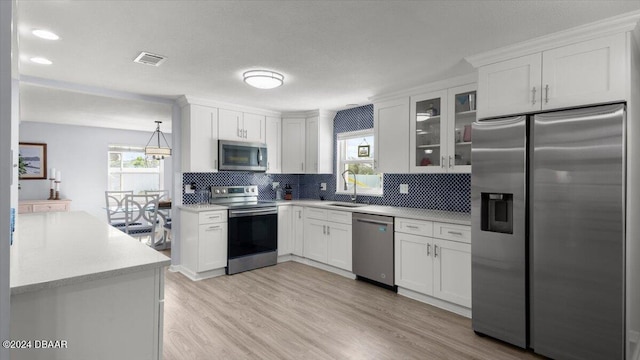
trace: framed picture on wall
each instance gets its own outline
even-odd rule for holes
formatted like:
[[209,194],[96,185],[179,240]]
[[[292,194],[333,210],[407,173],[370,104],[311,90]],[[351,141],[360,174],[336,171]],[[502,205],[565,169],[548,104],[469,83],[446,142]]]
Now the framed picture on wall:
[[43,143],[27,143],[19,142],[19,178],[23,180],[40,179],[47,179],[47,144]]

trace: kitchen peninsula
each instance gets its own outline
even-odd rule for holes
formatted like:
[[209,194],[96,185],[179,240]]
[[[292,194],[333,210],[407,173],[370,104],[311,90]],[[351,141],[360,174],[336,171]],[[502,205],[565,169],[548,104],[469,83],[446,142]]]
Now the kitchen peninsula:
[[164,267],[170,264],[170,259],[85,212],[45,213],[23,214],[18,216],[16,237],[11,248],[11,340],[66,341],[66,347],[46,349],[11,349],[11,359],[112,359],[116,358],[159,359],[162,353],[162,332],[164,289]]

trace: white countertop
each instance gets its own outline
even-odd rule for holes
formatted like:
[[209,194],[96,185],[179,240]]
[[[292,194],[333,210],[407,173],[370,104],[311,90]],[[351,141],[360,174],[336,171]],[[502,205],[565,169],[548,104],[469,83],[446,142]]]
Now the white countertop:
[[[354,208],[334,206],[329,205],[337,201],[301,200],[282,200],[275,203],[280,206],[289,205],[295,205],[316,207],[334,210],[381,215],[405,218],[429,221],[436,221],[464,225],[471,225],[471,220],[470,213],[466,213],[424,209],[387,206],[373,205],[362,206]],[[195,205],[187,205],[179,206],[180,209],[187,211],[196,212],[212,210],[226,210],[228,207],[217,205]]]
[[126,234],[110,226],[105,222],[85,212],[61,212],[20,214],[17,218],[16,236],[11,248],[10,283],[12,295],[81,282],[95,280],[170,265],[169,258]]

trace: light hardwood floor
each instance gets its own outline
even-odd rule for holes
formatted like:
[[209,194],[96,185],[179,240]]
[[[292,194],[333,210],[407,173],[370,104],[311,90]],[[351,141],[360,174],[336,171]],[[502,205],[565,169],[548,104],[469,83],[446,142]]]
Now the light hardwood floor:
[[352,280],[296,262],[286,262],[278,265],[238,274],[194,282],[178,273],[166,272],[164,326],[164,359],[388,359],[535,359],[535,355],[490,339],[477,336],[472,332],[470,319],[412,300],[364,282]]

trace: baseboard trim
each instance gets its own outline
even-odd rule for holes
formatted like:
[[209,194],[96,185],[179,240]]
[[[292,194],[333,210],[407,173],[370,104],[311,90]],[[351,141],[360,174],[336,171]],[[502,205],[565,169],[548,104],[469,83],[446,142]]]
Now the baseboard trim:
[[443,309],[457,314],[471,319],[471,309],[455,304],[423,294],[402,287],[398,287],[398,294],[412,299],[418,301]]
[[225,275],[225,268],[217,269],[209,271],[204,272],[196,273],[178,264],[178,271],[182,274],[188,278],[193,281],[198,281],[215,277]]
[[350,279],[355,280],[356,276],[351,272],[322,263],[306,258],[301,257],[294,255],[290,255],[291,261],[293,261],[307,265],[323,270],[337,274]]
[[168,269],[168,271],[176,273],[174,272],[180,272],[181,265],[170,265]]

